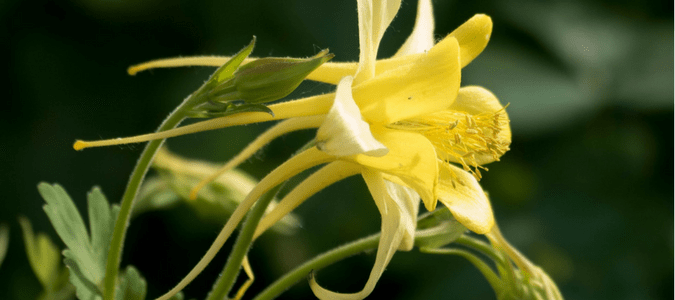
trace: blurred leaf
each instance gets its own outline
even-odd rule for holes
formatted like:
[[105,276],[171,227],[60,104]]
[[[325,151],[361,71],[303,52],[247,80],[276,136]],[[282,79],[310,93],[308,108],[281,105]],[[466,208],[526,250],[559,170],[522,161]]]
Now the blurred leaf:
[[7,253],[8,246],[9,242],[9,228],[6,224],[2,223],[4,224],[0,224],[0,266],[1,266]]
[[29,262],[34,273],[45,290],[52,290],[57,282],[60,272],[59,268],[60,262],[60,257],[59,250],[47,236],[41,233],[35,236],[29,220],[26,217],[20,216],[19,221],[23,234],[25,248]]
[[570,69],[575,77],[577,85],[584,95],[592,100],[618,100],[625,104],[640,108],[672,108],[673,88],[673,44],[672,23],[654,24],[641,19],[634,19],[611,12],[595,3],[584,1],[565,1],[552,4],[526,0],[501,4],[500,9],[504,12],[509,21],[521,28],[534,37]]
[[137,197],[137,201],[134,207],[133,215],[135,216],[143,213],[147,211],[166,209],[170,208],[178,204],[181,199],[171,188],[166,180],[159,176],[156,176],[145,179],[140,189]]
[[505,44],[491,43],[487,50],[463,70],[462,81],[471,84],[479,84],[489,89],[499,98],[502,103],[511,103],[507,110],[514,134],[536,133],[566,126],[577,121],[585,116],[592,114],[603,102],[599,99],[591,98],[589,94],[582,90],[574,78],[558,70],[549,63],[527,49],[521,48],[513,44]]
[[[197,199],[190,200],[190,191],[202,180],[215,173],[220,169],[219,165],[198,160],[186,159],[172,153],[163,147],[157,154],[153,162],[153,167],[158,170],[166,185],[161,185],[162,188],[171,190],[195,209],[201,216],[221,222],[223,217],[228,217],[255,186],[259,182],[243,171],[236,169],[230,170],[200,190]],[[293,234],[301,225],[301,220],[292,213],[285,216],[271,228],[283,234]],[[159,193],[160,183],[150,182],[156,187],[155,194],[164,197],[164,192]],[[276,203],[272,202],[268,208],[268,212],[275,208]]]
[[70,299],[74,292],[74,286],[68,282],[68,278],[69,274],[68,269],[61,267],[59,250],[52,242],[47,235],[41,233],[35,236],[30,222],[27,218],[20,216],[19,221],[23,234],[25,248],[30,265],[34,273],[43,287],[43,291],[38,298],[47,300]]
[[147,288],[147,284],[138,271],[132,266],[127,266],[125,273],[121,276],[120,281],[117,287],[116,298],[118,300],[144,300],[146,295]]

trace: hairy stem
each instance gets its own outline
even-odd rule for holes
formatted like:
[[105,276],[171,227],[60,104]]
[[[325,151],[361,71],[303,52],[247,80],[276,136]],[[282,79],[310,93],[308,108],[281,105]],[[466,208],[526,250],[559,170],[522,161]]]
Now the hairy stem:
[[[143,180],[156,153],[163,143],[164,139],[150,141],[145,147],[131,175],[121,202],[120,212],[115,223],[114,230],[107,258],[106,271],[104,282],[104,300],[115,300],[115,289],[124,240],[133,208],[134,201]],[[199,98],[194,96],[198,94],[199,90],[183,101],[163,122],[158,129],[157,132],[165,131],[174,128],[180,124],[185,117],[187,113],[195,104]]]
[[208,295],[207,300],[213,300],[226,299],[228,294],[232,287],[238,274],[244,258],[249,250],[253,240],[254,233],[268,205],[276,195],[283,185],[281,184],[269,191],[260,198],[255,205],[249,212],[242,229],[236,240],[233,250],[230,254],[222,273],[215,284],[213,289]]

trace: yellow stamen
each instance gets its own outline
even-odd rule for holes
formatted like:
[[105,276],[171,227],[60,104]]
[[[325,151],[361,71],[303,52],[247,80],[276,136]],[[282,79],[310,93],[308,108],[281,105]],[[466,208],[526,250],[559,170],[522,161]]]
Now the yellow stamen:
[[295,118],[283,121],[269,129],[259,136],[238,154],[224,165],[221,169],[199,182],[191,191],[189,197],[191,200],[195,200],[199,191],[200,190],[209,183],[213,181],[228,171],[236,167],[255,153],[264,146],[276,138],[289,132],[305,129],[319,127],[325,118],[321,115],[317,116]]
[[508,126],[508,119],[503,108],[498,111],[472,115],[464,112],[447,110],[438,112],[401,121],[388,125],[389,128],[418,132],[428,138],[435,148],[440,159],[447,162],[456,162],[461,164],[464,170],[471,172],[478,181],[481,177],[480,169],[487,170],[476,159],[476,155],[489,155],[498,162],[500,156],[509,150],[510,141],[499,140],[499,133],[504,126]]
[[165,131],[131,137],[96,141],[85,141],[77,140],[73,146],[74,149],[79,151],[85,148],[135,143],[178,136],[193,133],[223,128],[231,126],[285,119],[295,117],[308,116],[326,114],[329,110],[333,102],[334,94],[325,94],[268,106],[274,112],[275,117],[263,112],[247,112],[229,116],[217,118]]
[[232,214],[206,253],[193,269],[171,290],[156,300],[167,300],[179,292],[197,276],[208,265],[249,210],[261,196],[272,188],[284,181],[307,169],[320,164],[325,163],[333,159],[332,157],[313,147],[291,158],[270,173],[264,178],[260,182],[239,205]]
[[248,258],[247,254],[243,259],[242,263],[242,267],[244,271],[249,278],[242,285],[235,295],[235,297],[231,299],[233,300],[240,300],[249,287],[251,286],[255,278],[251,267]]

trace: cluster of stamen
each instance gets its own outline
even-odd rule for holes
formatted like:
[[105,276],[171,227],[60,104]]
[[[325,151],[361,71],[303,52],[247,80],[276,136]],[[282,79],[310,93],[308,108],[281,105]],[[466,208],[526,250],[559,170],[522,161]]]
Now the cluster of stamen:
[[[427,137],[436,149],[438,157],[446,163],[452,162],[461,164],[464,170],[471,173],[478,180],[482,179],[480,169],[489,170],[480,164],[489,156],[496,162],[505,152],[509,150],[510,138],[504,139],[499,134],[508,127],[508,118],[505,112],[505,107],[495,112],[489,112],[473,115],[459,111],[446,110],[401,121],[388,125],[389,128],[417,132]],[[462,183],[454,173],[452,183]]]

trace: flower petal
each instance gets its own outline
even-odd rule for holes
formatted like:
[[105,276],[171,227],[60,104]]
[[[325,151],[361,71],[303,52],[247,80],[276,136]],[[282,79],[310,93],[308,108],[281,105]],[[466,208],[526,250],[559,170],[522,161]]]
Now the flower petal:
[[436,190],[438,181],[438,168],[435,149],[432,144],[424,137],[420,134],[377,127],[372,131],[375,138],[380,141],[389,148],[389,153],[382,157],[374,157],[363,155],[359,155],[345,158],[354,161],[366,167],[383,172],[399,179],[400,183],[396,178],[390,181],[403,184],[415,190],[421,197],[427,209],[431,210],[435,209],[437,196]]
[[430,49],[434,46],[434,38],[433,34],[434,30],[434,21],[431,0],[419,0],[418,5],[417,14],[415,24],[412,32],[406,41],[394,56],[404,55],[418,53],[423,53]]
[[[451,110],[465,112],[472,115],[476,115],[488,113],[493,113],[501,110],[504,108],[499,101],[496,96],[486,89],[479,86],[469,86],[460,88],[457,98],[453,104],[448,108]],[[502,119],[506,119],[499,122],[499,131],[496,140],[502,144],[507,146],[511,144],[511,131],[507,113],[504,111],[500,113],[504,116]],[[495,161],[494,157],[489,154],[476,154],[475,159],[478,164],[486,164]]]
[[401,226],[404,229],[403,238],[398,248],[399,250],[410,251],[415,243],[415,230],[417,226],[417,216],[420,206],[420,195],[410,188],[387,180],[380,181],[380,178],[384,178],[382,173],[366,170],[363,174],[363,178],[365,179],[374,201],[383,216],[393,213],[388,210],[396,208],[400,212]]
[[462,169],[446,163],[439,163],[440,174],[438,191],[439,201],[445,205],[459,222],[469,229],[479,234],[484,234],[490,231],[494,225],[494,218],[490,203],[482,189],[474,177],[470,174]]
[[453,31],[449,36],[455,37],[459,41],[460,49],[461,67],[463,68],[467,65],[483,51],[490,39],[493,25],[490,17],[483,14],[477,14]]
[[324,123],[318,128],[316,139],[316,145],[318,149],[328,154],[339,157],[360,154],[375,156],[384,156],[389,150],[374,138],[370,130],[369,124],[363,121],[360,110],[352,98],[352,76],[347,76],[342,79],[337,88],[335,99],[334,103],[326,117]]
[[355,81],[357,84],[375,76],[375,64],[380,41],[384,33],[400,8],[401,0],[357,0],[358,10],[359,42],[360,46],[359,67],[357,72]]
[[440,42],[425,54],[417,55],[414,61],[383,73],[372,79],[354,87],[353,92],[355,101],[360,108],[364,119],[369,123],[388,124],[401,120],[447,108],[452,104],[458,92],[461,78],[459,59],[459,46],[455,38],[449,37]]
[[409,205],[401,203],[409,200],[411,195],[408,190],[402,189],[398,186],[390,182],[385,181],[379,172],[366,170],[363,174],[369,189],[382,215],[382,222],[381,235],[378,247],[375,263],[371,271],[368,281],[364,287],[360,292],[348,294],[336,293],[325,289],[316,282],[314,276],[310,276],[310,287],[318,299],[363,299],[371,293],[386,267],[400,245],[404,236],[408,231],[414,233],[415,227],[415,223],[411,217],[412,212],[407,209]]
[[384,222],[393,223],[393,218],[399,218],[400,230],[403,230],[404,235],[398,249],[408,251],[412,249],[414,243],[417,215],[419,211],[420,197],[414,190],[405,186],[386,180],[383,174],[377,171],[369,170],[365,170],[361,173],[382,216],[384,230]]

